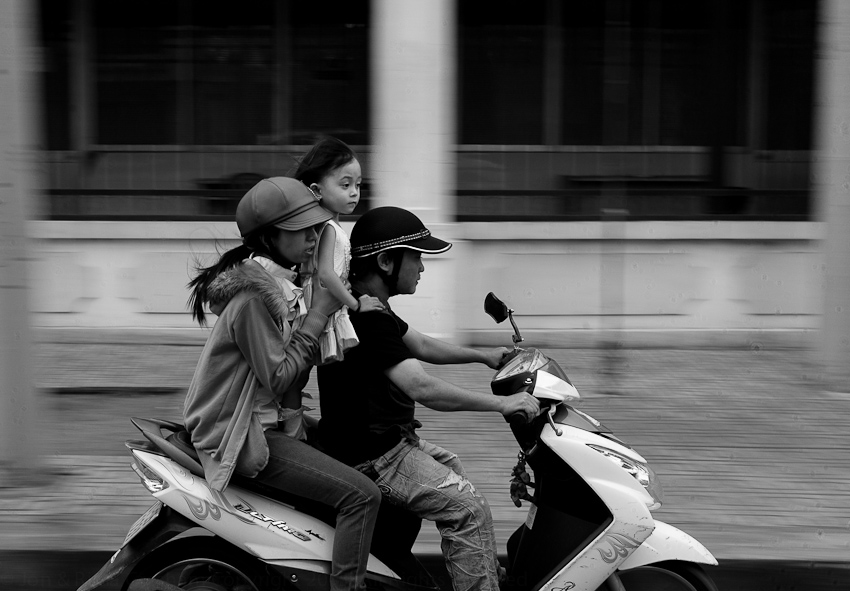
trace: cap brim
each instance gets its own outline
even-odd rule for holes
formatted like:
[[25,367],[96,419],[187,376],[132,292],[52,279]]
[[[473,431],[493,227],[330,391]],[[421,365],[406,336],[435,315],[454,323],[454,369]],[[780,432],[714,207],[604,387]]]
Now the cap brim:
[[289,231],[298,231],[327,221],[333,218],[333,214],[319,205],[316,201],[308,207],[302,210],[290,217],[272,224],[277,228]]
[[399,248],[408,249],[428,254],[439,254],[447,251],[452,247],[452,243],[447,242],[433,236],[428,237],[383,248],[379,250],[370,252],[366,254],[352,254],[353,258],[363,258],[377,254],[377,253]]
[[453,244],[442,240],[433,236],[429,236],[425,238],[413,241],[407,245],[408,248],[429,254],[437,254],[445,252],[451,248]]

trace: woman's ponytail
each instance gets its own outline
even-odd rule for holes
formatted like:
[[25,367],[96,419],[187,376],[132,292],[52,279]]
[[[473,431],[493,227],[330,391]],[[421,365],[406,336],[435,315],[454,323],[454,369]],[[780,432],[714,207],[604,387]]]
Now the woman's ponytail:
[[188,302],[188,306],[192,314],[192,318],[201,326],[206,326],[205,306],[208,302],[208,289],[213,280],[221,273],[238,265],[241,261],[250,256],[252,249],[242,244],[222,254],[218,262],[210,266],[204,266],[197,261],[195,265],[196,275],[187,285],[190,290],[190,296]]

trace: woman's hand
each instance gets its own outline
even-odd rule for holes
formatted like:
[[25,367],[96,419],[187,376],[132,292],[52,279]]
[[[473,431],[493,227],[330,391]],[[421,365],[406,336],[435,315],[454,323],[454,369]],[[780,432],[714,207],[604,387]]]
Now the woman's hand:
[[313,284],[311,308],[327,316],[332,315],[342,307],[342,302],[327,288],[323,285],[321,281],[315,280]]
[[358,299],[359,307],[353,311],[360,313],[374,311],[381,311],[385,310],[385,306],[378,298],[364,294]]

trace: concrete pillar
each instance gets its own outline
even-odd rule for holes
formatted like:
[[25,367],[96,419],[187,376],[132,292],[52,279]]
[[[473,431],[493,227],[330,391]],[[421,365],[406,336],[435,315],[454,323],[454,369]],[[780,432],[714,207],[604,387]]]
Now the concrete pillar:
[[373,29],[371,53],[372,69],[372,133],[373,155],[367,176],[374,178],[377,204],[401,206],[414,211],[427,224],[454,221],[455,81],[455,8],[453,0],[372,0]]
[[825,227],[824,256],[826,267],[824,292],[825,296],[822,337],[822,361],[824,366],[826,387],[832,391],[850,392],[850,230],[850,110],[850,3],[845,0],[822,0],[820,4],[818,62],[818,86],[815,100],[816,138],[813,187],[821,219]]
[[[364,174],[372,183],[375,206],[392,205],[408,209],[417,214],[435,235],[453,240],[455,213],[455,182],[456,107],[455,103],[456,39],[456,9],[454,0],[372,0],[371,72],[372,106],[371,117],[373,150],[370,167]],[[448,254],[425,258],[426,272],[415,296],[395,298],[392,304],[397,311],[406,310],[406,319],[420,331],[445,338],[454,335],[456,263],[462,255],[462,245],[456,245]]]
[[40,457],[38,443],[40,439],[37,432],[38,402],[34,389],[32,373],[32,339],[29,323],[27,266],[33,251],[27,233],[27,221],[34,210],[37,147],[36,143],[37,99],[36,85],[37,53],[35,46],[35,2],[31,0],[8,0],[0,3],[0,476],[6,484],[28,482],[37,471]]

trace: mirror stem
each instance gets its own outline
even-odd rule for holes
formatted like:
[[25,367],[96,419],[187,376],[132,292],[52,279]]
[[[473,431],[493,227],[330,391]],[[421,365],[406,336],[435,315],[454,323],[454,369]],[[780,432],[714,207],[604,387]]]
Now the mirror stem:
[[520,332],[512,316],[513,310],[509,309],[508,312],[508,316],[515,333],[512,338],[515,348],[517,348],[517,344],[524,340],[520,333]]

